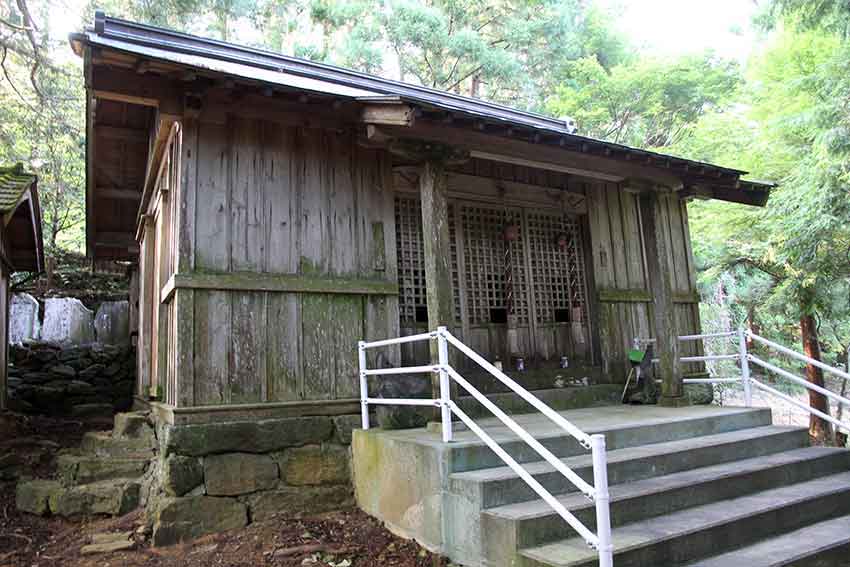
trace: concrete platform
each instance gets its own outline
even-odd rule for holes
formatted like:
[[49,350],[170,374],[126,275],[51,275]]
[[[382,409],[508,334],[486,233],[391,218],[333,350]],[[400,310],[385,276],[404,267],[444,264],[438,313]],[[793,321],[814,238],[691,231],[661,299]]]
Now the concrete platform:
[[[533,496],[494,453],[470,431],[458,431],[452,444],[443,444],[438,432],[424,429],[397,431],[354,431],[353,460],[356,499],[362,509],[385,522],[390,529],[402,536],[415,539],[427,548],[444,553],[463,565],[485,565],[487,534],[482,533],[482,513],[489,507],[531,500]],[[803,446],[808,442],[798,429],[773,430],[769,410],[707,406],[681,408],[612,405],[558,412],[585,432],[605,434],[611,458],[623,472],[616,478],[621,482],[644,478],[664,462],[665,470],[676,472]],[[548,464],[496,418],[480,419],[479,424],[519,462],[528,463],[534,474],[551,480],[550,486],[555,494],[567,493],[570,488],[556,478]],[[565,459],[587,458],[589,452],[541,415],[521,414],[514,419],[558,457]],[[744,441],[736,444],[722,439],[687,446],[687,441],[755,428],[765,428],[760,432],[743,435]],[[616,451],[654,445],[653,451],[637,451],[617,457]],[[753,447],[764,447],[760,453]]]

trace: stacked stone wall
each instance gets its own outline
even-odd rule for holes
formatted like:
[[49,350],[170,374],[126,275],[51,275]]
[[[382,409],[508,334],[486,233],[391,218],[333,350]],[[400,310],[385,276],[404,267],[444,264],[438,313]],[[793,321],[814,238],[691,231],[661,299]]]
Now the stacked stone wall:
[[10,346],[10,365],[8,369],[8,404],[10,409],[21,412],[77,416],[112,413],[126,410],[131,407],[135,380],[135,349],[128,346],[93,345],[64,347],[38,342],[28,342],[23,344]]
[[154,545],[168,545],[205,534],[243,526],[254,521],[262,521],[279,514],[292,515],[323,512],[354,505],[350,468],[351,429],[359,426],[359,416],[316,416],[186,425],[160,424],[157,429],[159,455],[154,470],[151,494],[147,509],[153,528]]

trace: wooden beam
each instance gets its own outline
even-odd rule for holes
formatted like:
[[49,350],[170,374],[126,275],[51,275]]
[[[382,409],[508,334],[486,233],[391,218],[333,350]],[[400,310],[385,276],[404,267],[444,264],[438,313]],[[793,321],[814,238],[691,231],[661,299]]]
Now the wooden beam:
[[416,111],[412,106],[403,102],[397,100],[395,101],[378,101],[365,103],[361,111],[360,120],[365,123],[369,124],[384,125],[390,125],[408,127],[413,125],[416,117]]
[[95,97],[145,106],[157,107],[161,112],[173,114],[182,114],[183,108],[183,91],[172,81],[162,77],[149,74],[141,76],[131,69],[122,70],[100,66],[93,66],[90,82],[87,86],[93,93]]
[[398,295],[398,283],[381,280],[372,280],[360,278],[329,278],[313,277],[291,274],[264,274],[252,272],[189,272],[174,274],[160,291],[160,301],[167,301],[176,289],[194,289],[315,293],[359,295]]
[[614,176],[620,179],[629,178],[650,179],[656,184],[676,189],[682,185],[681,180],[670,171],[634,162],[626,162],[612,158],[587,154],[553,145],[535,144],[511,138],[475,131],[471,129],[420,120],[410,127],[404,127],[387,125],[381,127],[385,134],[397,138],[404,138],[443,143],[472,152],[481,152],[561,166],[594,173]]
[[481,159],[524,166],[539,169],[564,173],[613,182],[620,182],[625,178],[621,175],[615,175],[602,173],[586,169],[570,167],[554,163],[513,157],[505,155],[481,151],[470,151],[471,157]]

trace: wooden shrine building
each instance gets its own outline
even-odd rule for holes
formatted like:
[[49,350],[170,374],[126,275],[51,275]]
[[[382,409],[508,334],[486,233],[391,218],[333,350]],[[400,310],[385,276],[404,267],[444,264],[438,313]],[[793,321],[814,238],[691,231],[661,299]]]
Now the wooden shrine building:
[[37,176],[24,172],[22,163],[11,167],[0,167],[0,337],[3,341],[0,345],[0,409],[5,409],[6,403],[9,332],[9,320],[11,285],[10,279],[11,273],[16,271],[41,272],[44,268],[41,216],[37,191]]
[[[610,382],[624,381],[628,350],[635,337],[656,337],[664,382],[662,402],[678,404],[683,394],[676,336],[700,331],[695,271],[688,226],[687,201],[703,197],[762,207],[771,186],[742,180],[745,172],[582,137],[558,120],[482,101],[295,58],[96,15],[95,27],[72,37],[73,48],[85,61],[88,133],[87,253],[97,261],[126,260],[138,262],[139,396],[154,396],[169,421],[184,416],[253,416],[358,413],[357,341],[397,336],[443,324],[452,327],[465,342],[492,360],[524,359],[527,368],[556,368],[562,357],[599,367]],[[405,350],[399,354],[405,363],[428,357],[428,353]]]

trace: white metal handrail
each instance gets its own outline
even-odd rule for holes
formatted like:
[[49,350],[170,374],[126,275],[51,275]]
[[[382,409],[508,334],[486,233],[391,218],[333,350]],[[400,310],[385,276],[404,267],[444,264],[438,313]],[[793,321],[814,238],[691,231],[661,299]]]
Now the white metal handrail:
[[[762,382],[752,377],[750,371],[750,363],[788,379],[794,383],[825,396],[838,404],[850,406],[850,399],[842,396],[775,365],[749,352],[746,339],[750,339],[767,347],[804,363],[813,365],[844,380],[850,380],[850,375],[846,372],[760,336],[747,329],[742,328],[735,332],[726,332],[679,336],[680,341],[738,336],[737,353],[687,357],[680,357],[680,362],[693,362],[719,360],[739,360],[741,375],[735,378],[684,379],[683,383],[741,383],[744,390],[745,406],[752,407],[752,386],[771,394],[830,423],[839,428],[850,432],[850,425],[843,422]],[[635,338],[634,342],[636,346],[645,343],[656,342],[656,339]]]
[[[450,333],[445,327],[438,327],[436,331],[393,339],[358,343],[362,423],[364,430],[370,427],[369,404],[432,406],[441,408],[442,438],[447,443],[452,441],[452,413],[456,416],[476,435],[570,526],[578,532],[590,546],[598,550],[600,567],[613,566],[613,547],[611,542],[610,503],[608,488],[605,436],[601,434],[588,435],[540,400]],[[463,377],[449,364],[448,349],[449,344],[471,359],[592,452],[594,482],[590,485]],[[450,398],[450,379],[454,381],[487,409],[515,434],[530,446],[548,463],[595,503],[598,529],[595,534],[562,504]],[[368,393],[368,377],[376,375],[419,373],[438,373],[441,396],[437,399],[399,399],[369,398]],[[366,350],[372,348],[433,339],[437,340],[438,365],[368,370]]]

